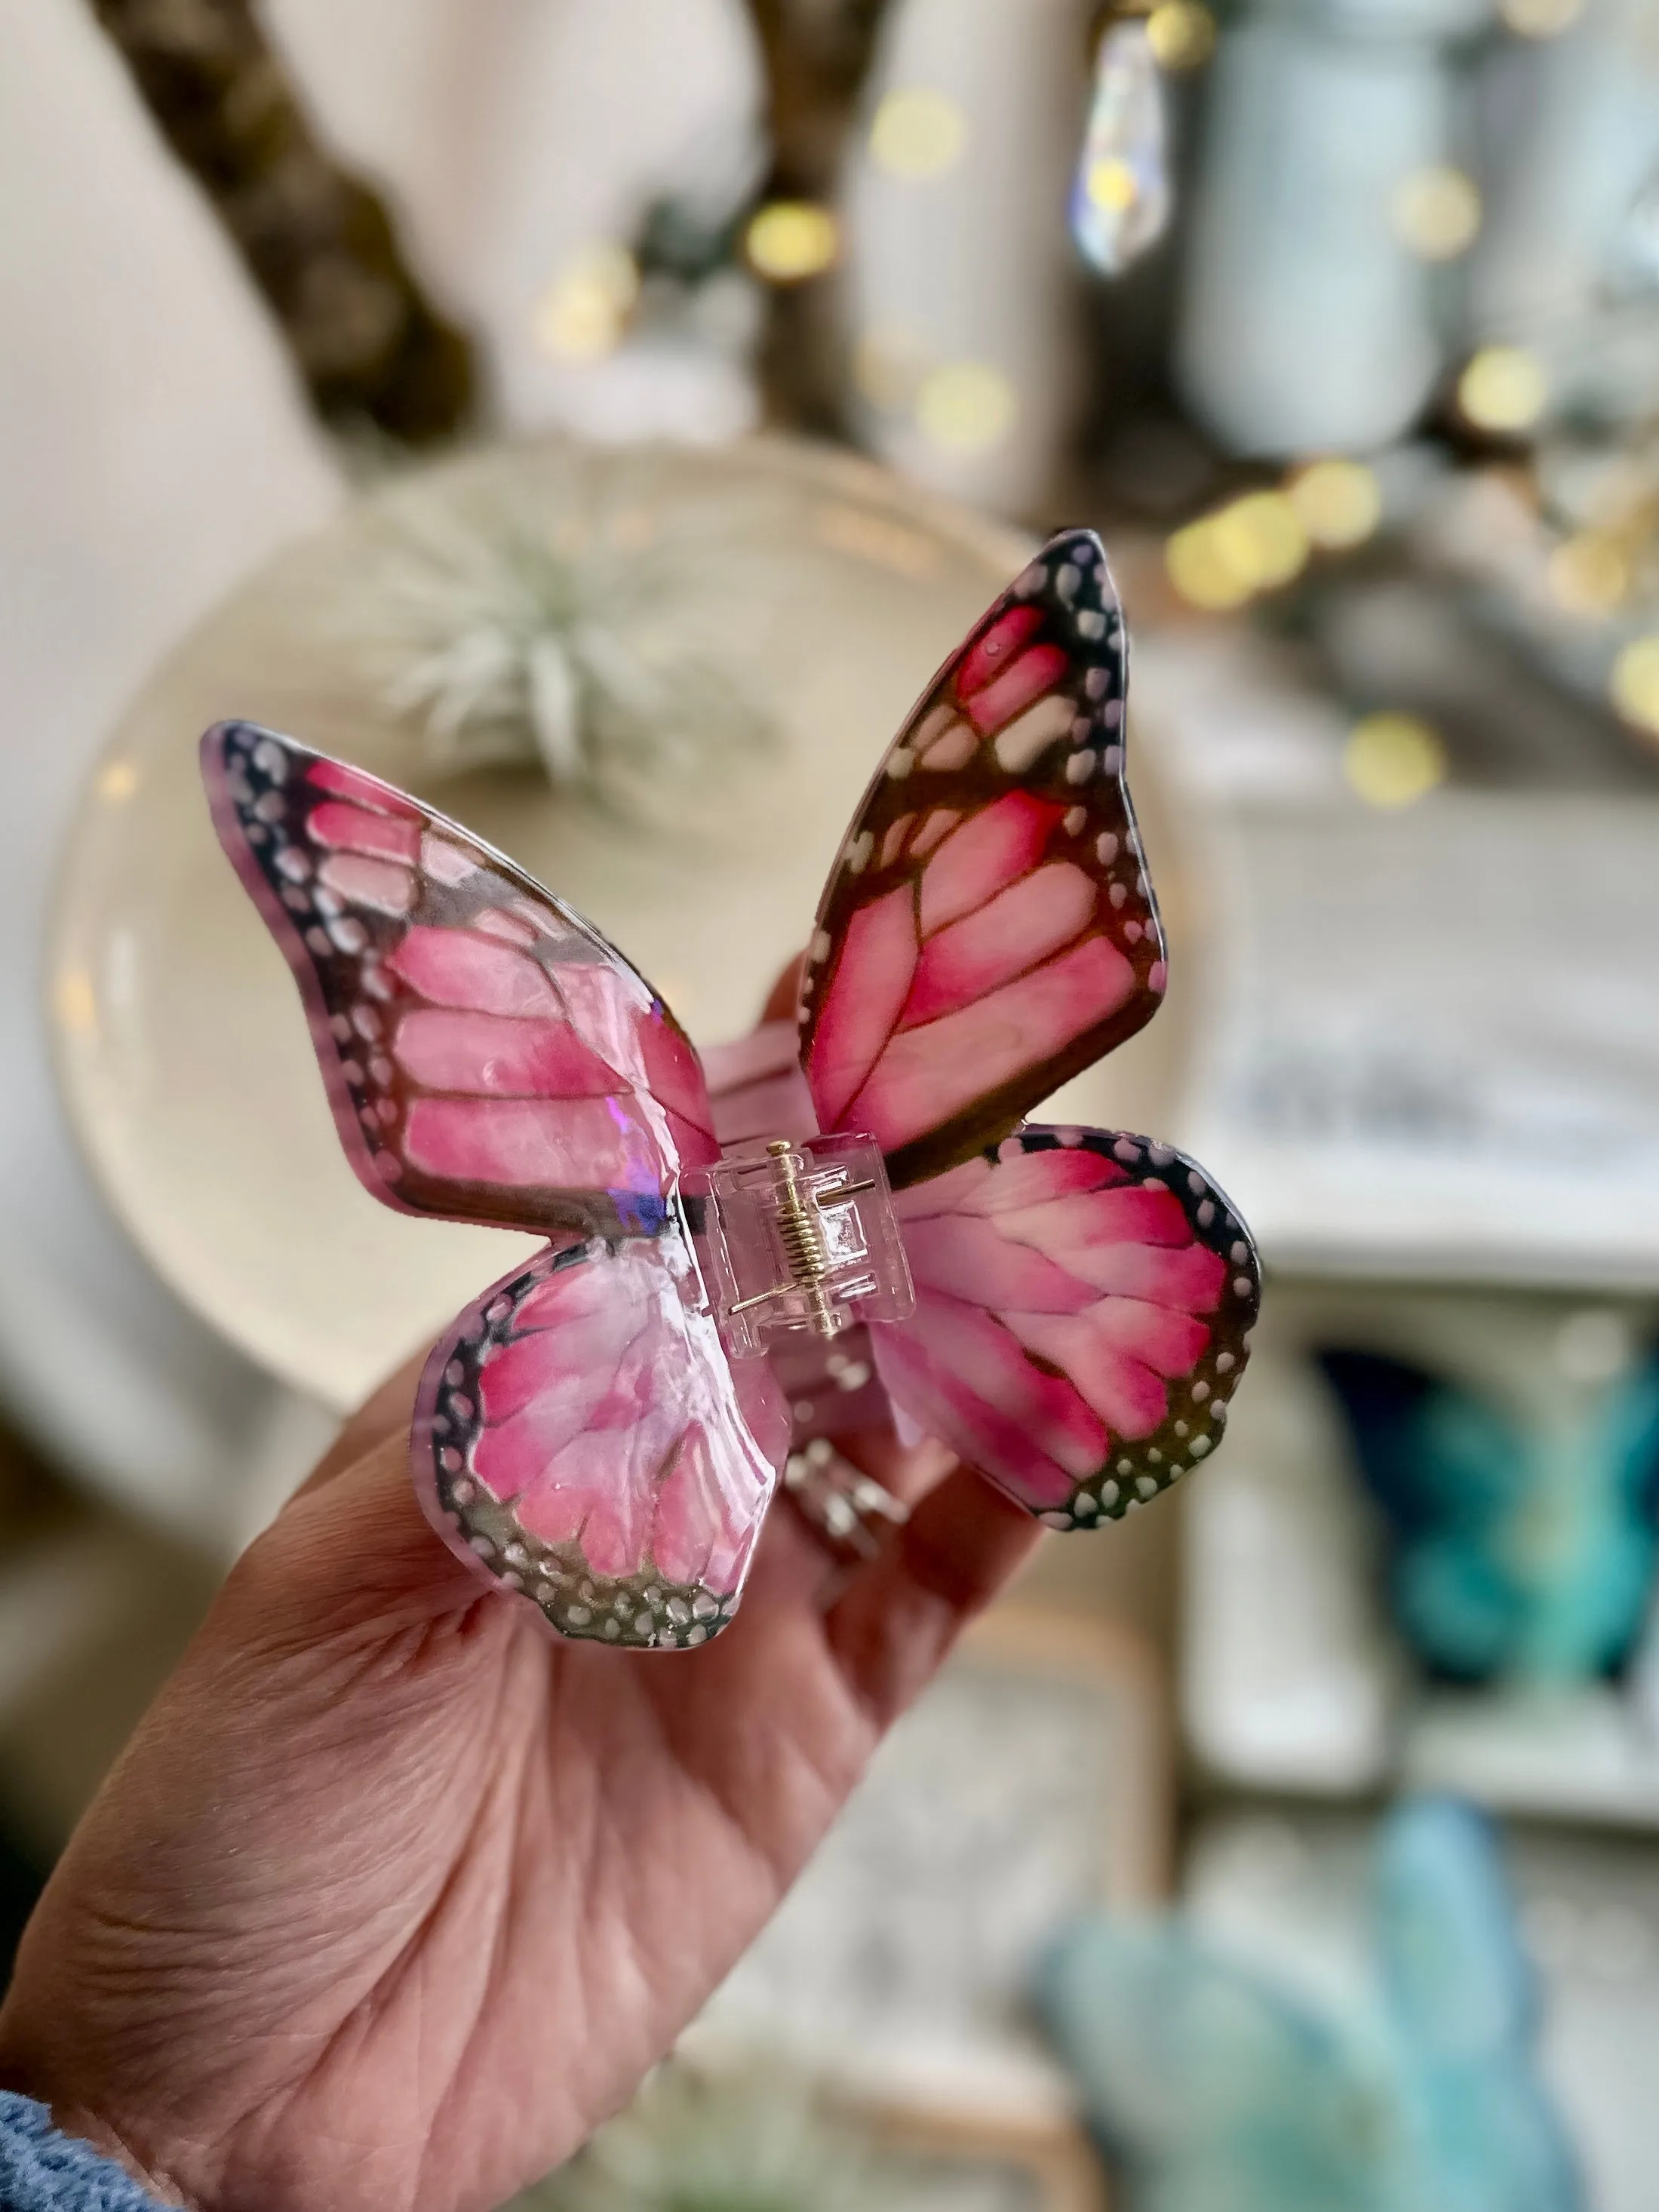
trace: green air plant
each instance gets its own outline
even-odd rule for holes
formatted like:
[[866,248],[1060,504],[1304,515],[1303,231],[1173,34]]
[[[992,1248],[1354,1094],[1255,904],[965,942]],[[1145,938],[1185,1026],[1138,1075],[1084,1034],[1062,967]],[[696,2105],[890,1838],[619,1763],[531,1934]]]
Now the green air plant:
[[721,494],[688,506],[630,497],[628,472],[569,447],[535,448],[512,476],[447,471],[398,483],[380,495],[365,555],[339,582],[327,620],[392,720],[410,730],[428,774],[539,763],[555,787],[639,823],[688,828],[726,777],[772,746],[776,733],[734,654],[708,644],[722,605],[762,614],[770,586],[748,495]]

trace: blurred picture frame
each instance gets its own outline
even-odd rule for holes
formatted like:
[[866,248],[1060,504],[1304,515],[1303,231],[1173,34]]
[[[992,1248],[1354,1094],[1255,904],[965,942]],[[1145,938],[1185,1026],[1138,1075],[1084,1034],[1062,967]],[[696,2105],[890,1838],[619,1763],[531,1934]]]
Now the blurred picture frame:
[[1070,2085],[1036,2030],[1025,1996],[1042,1950],[1079,1913],[1151,1907],[1169,1895],[1174,1868],[1175,1745],[1164,1675],[1152,1643],[1123,1622],[1015,1595],[969,1629],[933,1684],[881,1747],[865,1780],[778,1915],[681,2044],[691,2063],[719,2065],[744,2051],[763,2051],[863,2104],[935,2126],[1012,2128],[1058,2143],[1073,2134]]
[[872,2203],[887,2212],[1109,2212],[1104,2169],[1081,2130],[1070,2123],[1006,2119],[851,2096],[777,2063],[764,2053],[715,2063],[676,2057],[653,2074],[630,2105],[601,2128],[569,2162],[525,2191],[502,2212],[658,2212],[669,2204],[761,2204],[795,2212],[842,2212]]
[[920,2108],[876,2108],[863,2114],[880,2154],[912,2182],[915,2212],[1109,2212],[1110,2195],[1103,2166],[1080,2128],[1073,2124],[985,2120],[952,2111],[931,2113]]

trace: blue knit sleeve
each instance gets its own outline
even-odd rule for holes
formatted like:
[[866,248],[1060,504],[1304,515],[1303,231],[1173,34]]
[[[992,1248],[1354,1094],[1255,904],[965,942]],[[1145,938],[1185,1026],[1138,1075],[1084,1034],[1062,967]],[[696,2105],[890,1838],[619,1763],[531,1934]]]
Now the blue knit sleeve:
[[46,2106],[16,2093],[0,2092],[0,2212],[160,2212],[161,2201],[152,2197],[115,2163],[101,2156],[88,2144],[58,2131]]

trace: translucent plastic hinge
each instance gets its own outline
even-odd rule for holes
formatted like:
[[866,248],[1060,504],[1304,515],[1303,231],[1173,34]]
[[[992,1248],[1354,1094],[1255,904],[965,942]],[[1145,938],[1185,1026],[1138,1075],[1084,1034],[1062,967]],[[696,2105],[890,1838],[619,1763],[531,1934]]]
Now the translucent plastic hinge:
[[801,1331],[830,1340],[860,1322],[902,1320],[915,1310],[915,1296],[880,1150],[869,1138],[839,1135],[772,1143],[726,1158],[709,1170],[707,1247],[716,1315],[732,1351],[741,1356],[759,1352],[779,1334]]

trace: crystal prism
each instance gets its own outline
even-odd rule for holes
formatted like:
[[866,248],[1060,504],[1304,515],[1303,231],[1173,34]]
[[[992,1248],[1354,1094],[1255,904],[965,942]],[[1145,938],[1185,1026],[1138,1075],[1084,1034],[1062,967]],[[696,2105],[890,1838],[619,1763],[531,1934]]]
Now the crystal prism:
[[1078,246],[1089,263],[1103,276],[1120,276],[1158,241],[1168,226],[1171,208],[1163,84],[1145,21],[1136,21],[1115,24],[1103,36],[1097,50],[1089,118],[1071,200],[1071,225]]

